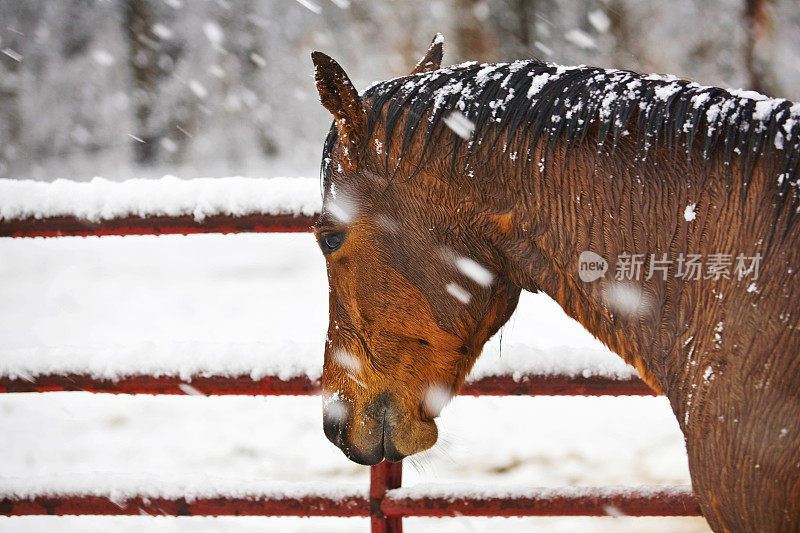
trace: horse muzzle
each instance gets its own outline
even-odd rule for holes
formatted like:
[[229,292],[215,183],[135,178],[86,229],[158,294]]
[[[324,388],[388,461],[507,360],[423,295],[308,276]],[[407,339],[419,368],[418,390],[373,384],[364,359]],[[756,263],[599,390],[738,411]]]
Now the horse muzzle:
[[353,402],[341,397],[325,400],[323,415],[323,427],[326,437],[344,453],[351,460],[362,465],[376,465],[384,459],[391,462],[397,462],[407,456],[424,450],[435,444],[438,434],[435,423],[403,414],[402,408],[390,393],[384,392],[379,394],[361,408]]

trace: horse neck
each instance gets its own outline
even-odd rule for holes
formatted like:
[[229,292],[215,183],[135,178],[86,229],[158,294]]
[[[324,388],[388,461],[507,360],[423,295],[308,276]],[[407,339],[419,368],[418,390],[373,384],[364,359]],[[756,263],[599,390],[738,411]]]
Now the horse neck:
[[[657,391],[684,389],[703,369],[685,366],[686,357],[678,357],[695,335],[696,307],[704,297],[718,291],[717,281],[703,279],[682,283],[674,278],[677,255],[745,252],[724,235],[731,225],[742,222],[737,190],[728,190],[723,178],[709,178],[723,166],[697,159],[687,163],[685,153],[664,148],[652,150],[645,160],[637,160],[635,143],[624,139],[614,152],[598,155],[596,146],[573,147],[565,165],[565,147],[559,144],[553,153],[538,149],[532,165],[521,165],[502,153],[496,156],[507,171],[494,174],[505,177],[508,193],[505,215],[489,215],[487,232],[498,236],[496,246],[504,251],[510,277],[525,290],[545,292],[559,303],[563,310],[640,372],[641,377]],[[580,279],[577,260],[582,251],[591,251],[606,259],[610,269],[601,280],[587,283]],[[615,282],[617,258],[623,254],[646,254],[639,280]],[[658,275],[645,281],[650,253],[660,257],[664,252],[674,261],[665,281]],[[702,319],[713,324],[717,322],[711,305]],[[707,210],[690,221],[693,203]],[[490,211],[498,212],[496,204]]]

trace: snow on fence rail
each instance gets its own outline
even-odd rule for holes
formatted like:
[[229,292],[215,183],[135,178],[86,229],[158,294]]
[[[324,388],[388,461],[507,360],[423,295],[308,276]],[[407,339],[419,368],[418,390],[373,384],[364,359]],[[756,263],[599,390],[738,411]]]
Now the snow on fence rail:
[[[233,485],[216,482],[197,487],[166,487],[124,482],[98,489],[93,478],[92,487],[51,479],[46,484],[0,479],[0,515],[73,515],[77,514],[203,516],[238,515],[309,516],[371,516],[372,532],[400,532],[402,516],[697,516],[700,511],[689,487],[674,487],[525,489],[424,486],[401,489],[402,463],[382,463],[371,468],[370,488],[360,488],[284,485],[279,487],[245,486],[238,479]],[[0,180],[0,237],[37,237],[253,232],[308,232],[320,207],[318,180],[296,178],[252,179],[236,178],[183,180],[167,177],[159,180],[137,180],[115,183],[97,178],[86,184],[59,180],[52,183]],[[55,364],[55,371],[31,371],[6,364],[0,370],[0,392],[81,391],[141,394],[193,394],[304,395],[318,393],[318,376],[308,372],[265,374],[218,375],[207,372],[154,372],[150,374],[83,372]],[[653,395],[653,391],[627,370],[604,369],[597,373],[576,373],[574,367],[566,372],[519,371],[503,374],[479,371],[465,384],[462,395]]]
[[195,515],[217,516],[230,515],[334,516],[367,516],[368,490],[364,485],[349,483],[262,483],[250,480],[198,476],[188,480],[177,481],[171,478],[155,479],[137,476],[74,475],[51,479],[4,479],[0,488],[0,515],[86,515],[137,515],[141,514],[182,516]]
[[[161,376],[135,375],[116,378],[100,378],[85,374],[44,374],[35,376],[0,376],[0,393],[79,391],[120,394],[203,395],[315,395],[321,390],[319,380],[303,376],[286,377],[270,376],[255,378],[248,375],[236,376],[194,376],[188,379],[177,376]],[[656,393],[638,378],[617,378],[601,376],[535,375],[525,374],[518,376],[487,376],[466,382],[459,394],[472,396],[501,395],[544,395],[557,396],[568,395],[597,396],[602,395],[625,396],[655,395]]]
[[86,182],[59,180],[50,183],[20,180],[0,179],[0,237],[36,237],[211,233],[264,232],[308,232],[321,206],[320,184],[316,178],[281,178],[259,179],[234,177],[182,180],[168,176],[157,180],[136,179],[115,183],[98,177]]
[[[314,395],[320,388],[321,358],[319,343],[284,341],[269,343],[151,343],[104,346],[38,347],[0,350],[0,392],[90,391],[95,392],[139,394],[268,395]],[[500,358],[494,346],[487,348],[468,377],[461,394],[474,395],[650,395],[656,394],[639,379],[634,369],[604,350],[561,347],[545,350],[519,343],[507,343]]]
[[401,517],[507,516],[697,516],[697,502],[688,487],[577,487],[555,488],[521,487],[489,487],[464,484],[426,484],[399,488],[399,464],[383,463],[373,469],[371,486],[315,483],[273,483],[267,484],[206,478],[193,485],[176,485],[165,479],[157,487],[149,480],[94,478],[60,480],[41,485],[26,480],[13,482],[0,489],[0,515],[137,515],[146,514],[158,516],[302,516],[377,517],[378,522],[398,523]]

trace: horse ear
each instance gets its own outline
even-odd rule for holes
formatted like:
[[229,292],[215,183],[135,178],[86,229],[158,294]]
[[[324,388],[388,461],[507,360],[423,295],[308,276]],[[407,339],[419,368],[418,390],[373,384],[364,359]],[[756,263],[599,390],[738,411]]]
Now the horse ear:
[[364,103],[347,75],[337,62],[322,52],[314,51],[311,56],[315,67],[315,80],[322,105],[333,114],[339,136],[345,147],[345,153],[352,167],[356,164],[356,158],[361,142],[366,134],[367,122],[367,115]]
[[424,57],[419,61],[409,75],[412,75],[440,69],[443,56],[443,44],[444,40],[441,33],[437,33],[432,42]]

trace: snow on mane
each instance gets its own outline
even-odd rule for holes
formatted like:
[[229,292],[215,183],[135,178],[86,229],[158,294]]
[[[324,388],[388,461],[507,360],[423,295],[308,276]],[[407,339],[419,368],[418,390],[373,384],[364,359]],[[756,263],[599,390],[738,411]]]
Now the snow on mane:
[[[780,173],[788,175],[779,184],[781,197],[800,196],[790,185],[800,183],[800,103],[770,98],[754,92],[705,86],[673,77],[583,66],[570,67],[532,60],[493,64],[471,62],[374,84],[362,94],[368,105],[370,128],[375,135],[385,135],[383,142],[387,153],[395,136],[403,154],[419,128],[423,133],[423,158],[438,144],[446,129],[445,118],[458,111],[473,127],[469,138],[453,138],[453,155],[466,145],[463,165],[474,155],[473,147],[486,142],[492,148],[512,153],[523,164],[533,164],[534,149],[540,138],[547,138],[552,147],[559,138],[569,146],[583,142],[596,125],[597,134],[590,139],[601,151],[607,142],[614,147],[621,137],[633,134],[638,146],[637,161],[645,160],[652,147],[660,143],[685,151],[687,156],[709,159],[718,155],[727,164],[739,158],[743,182],[749,183],[754,165],[760,154],[773,150],[782,153],[783,164]],[[330,131],[323,157],[328,159],[336,137],[335,129]],[[323,178],[327,175],[327,165],[322,165]],[[374,128],[382,124],[380,133]]]
[[310,216],[319,211],[321,204],[319,183],[316,179],[282,177],[263,179],[235,177],[182,180],[171,175],[156,180],[138,179],[116,182],[97,177],[85,183],[59,179],[50,183],[25,180],[0,179],[0,220],[70,216],[93,221],[131,216],[172,216],[191,215],[198,222],[212,215],[299,214]]

